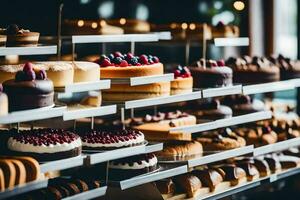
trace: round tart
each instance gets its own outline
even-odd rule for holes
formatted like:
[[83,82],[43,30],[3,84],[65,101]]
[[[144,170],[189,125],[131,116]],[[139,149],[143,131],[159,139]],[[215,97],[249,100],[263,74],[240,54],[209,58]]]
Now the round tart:
[[3,87],[1,83],[0,84],[0,116],[6,115],[8,112],[8,98],[6,94],[4,93],[3,92]]
[[191,75],[190,70],[186,67],[178,66],[174,71],[174,78],[176,78],[172,81],[171,82],[171,95],[189,93],[193,91],[193,78]]
[[107,150],[133,146],[140,145],[144,143],[144,135],[142,132],[134,130],[122,130],[118,131],[111,132],[101,131],[93,131],[86,133],[84,133],[81,137],[83,149],[88,150]]
[[31,32],[28,30],[21,29],[15,24],[10,24],[6,30],[7,40],[7,44],[5,45],[10,47],[19,46],[37,46],[38,44],[40,33],[36,32]]
[[81,140],[79,136],[71,132],[63,130],[51,129],[38,129],[31,131],[21,131],[21,133],[9,138],[7,144],[8,148],[12,153],[14,155],[24,155],[33,157],[40,161],[46,161],[62,159],[77,156],[81,154]]

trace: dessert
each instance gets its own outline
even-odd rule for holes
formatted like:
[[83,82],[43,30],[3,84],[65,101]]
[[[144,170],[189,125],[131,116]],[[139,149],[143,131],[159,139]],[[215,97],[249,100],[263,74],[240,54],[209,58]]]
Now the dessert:
[[187,193],[187,196],[191,198],[191,197],[195,197],[197,193],[197,191],[201,189],[202,188],[202,184],[199,178],[196,176],[192,174],[188,173],[189,174],[185,174],[174,177],[174,181],[179,190],[185,193]]
[[279,156],[278,154],[278,159],[281,165],[283,170],[289,169],[292,168],[299,167],[300,163],[300,158],[292,156],[291,156],[280,154]]
[[171,180],[173,179],[164,179],[162,180],[156,181],[155,183],[157,188],[164,197],[166,198],[170,197],[174,194],[175,190],[175,185],[173,181]]
[[242,147],[246,145],[246,143],[245,139],[244,139],[233,132],[228,128],[224,129],[218,130],[217,131],[207,132],[202,133],[195,139],[203,145],[203,149],[208,152],[219,151],[228,150]]
[[129,19],[121,18],[119,19],[115,19],[107,20],[106,23],[110,25],[122,28],[126,34],[137,33],[146,33],[150,32],[150,24],[147,22],[142,20],[134,19]]
[[242,161],[237,163],[236,166],[241,168],[246,172],[247,180],[248,181],[252,181],[258,179],[260,175],[258,170],[254,164],[254,163],[248,160],[242,160]]
[[15,76],[17,72],[22,70],[24,66],[24,64],[19,64],[17,65],[1,65],[0,68],[0,83],[2,83],[8,80],[13,79],[14,79]]
[[63,130],[49,129],[37,129],[32,131],[27,130],[21,131],[21,134],[16,134],[8,139],[7,145],[9,150],[13,155],[30,156],[35,158],[40,161],[45,161],[61,159],[77,156],[81,154],[81,140],[79,136],[71,132]]
[[144,144],[144,135],[141,131],[131,130],[121,130],[119,131],[112,131],[108,132],[104,131],[90,131],[85,133],[81,135],[82,145],[83,149],[88,150],[107,150],[133,146],[140,145]]
[[201,143],[200,143],[196,141],[184,142],[186,141],[172,141],[170,142],[164,143],[164,149],[161,151],[156,153],[156,155],[160,157],[175,158],[183,158],[187,156],[189,157],[192,156],[201,156],[203,152]]
[[174,73],[174,78],[176,78],[172,81],[171,82],[171,95],[187,93],[189,93],[193,91],[193,78],[191,75],[190,71],[187,67],[177,66],[173,73]]
[[231,25],[225,25],[221,20],[216,26],[212,26],[211,28],[212,30],[212,34],[213,38],[216,38],[221,37],[219,38],[226,37],[239,37],[239,28],[237,26]]
[[4,91],[8,96],[9,104],[9,111],[15,111],[53,106],[55,101],[53,100],[54,96],[53,83],[47,78],[47,74],[44,70],[40,70],[35,72],[31,63],[26,63],[23,68],[23,70],[16,73],[15,79],[8,80],[3,83]]
[[75,61],[76,62],[72,62],[72,63],[74,67],[74,82],[88,82],[99,81],[100,79],[100,70],[98,65],[94,63],[91,62]]
[[273,120],[271,126],[273,130],[277,133],[278,137],[278,141],[284,141],[284,140],[296,138],[300,136],[300,134],[297,123],[294,119],[292,122],[288,123],[287,121],[279,120]]
[[244,56],[243,58],[237,58],[231,57],[226,61],[226,65],[232,68],[233,70],[233,82],[235,83],[248,84],[254,84],[271,82],[280,80],[280,73],[278,67],[273,64],[268,60],[265,58],[258,57],[254,57],[252,58],[248,56]]
[[280,70],[280,78],[281,80],[285,80],[297,78],[300,78],[300,63],[298,60],[294,61],[289,58],[285,57],[282,55],[278,55],[277,59],[275,56],[270,56],[269,60],[273,63],[273,64],[278,66]]
[[271,171],[271,173],[277,173],[281,171],[281,166],[278,156],[275,154],[267,154],[269,155],[265,155],[264,158],[264,159],[268,164]]
[[14,166],[16,173],[15,185],[24,184],[26,181],[26,170],[24,165],[21,161],[14,159],[7,159],[7,161],[10,161]]
[[2,47],[6,46],[7,36],[5,34],[5,30],[1,29],[0,30],[0,47]]
[[38,44],[40,33],[36,32],[32,32],[28,30],[20,29],[18,25],[14,24],[10,24],[5,31],[7,38],[6,46],[12,47],[15,46],[37,46]]
[[6,115],[8,112],[8,98],[6,94],[4,93],[3,92],[3,87],[1,83],[0,84],[0,116]]
[[135,156],[129,157],[124,158],[112,161],[109,164],[109,169],[111,173],[110,178],[113,180],[121,180],[126,179],[142,174],[154,171],[158,169],[158,162],[157,157],[152,153],[148,153],[150,154],[143,154]]
[[254,164],[258,170],[260,174],[260,178],[265,177],[270,175],[271,173],[268,163],[263,157],[259,158],[258,157],[253,159],[254,163]]
[[0,190],[1,192],[5,191],[5,182],[4,173],[2,169],[0,169]]
[[223,165],[217,168],[215,168],[222,176],[224,180],[225,181],[229,181],[231,186],[235,186],[239,184],[245,183],[247,181],[246,172],[241,168],[234,165],[228,164],[227,165]]
[[4,182],[5,188],[10,188],[10,189],[14,187],[15,186],[16,174],[16,170],[12,162],[8,160],[4,159],[0,159],[0,168],[3,172],[4,176]]

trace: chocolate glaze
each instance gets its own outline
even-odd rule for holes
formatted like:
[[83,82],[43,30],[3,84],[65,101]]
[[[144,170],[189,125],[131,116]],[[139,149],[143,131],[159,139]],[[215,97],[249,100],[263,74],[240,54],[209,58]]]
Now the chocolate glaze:
[[211,191],[214,190],[215,186],[216,186],[223,181],[223,179],[222,175],[215,170],[213,169],[205,169],[203,170],[194,170],[192,173],[199,178],[205,187],[209,187]]
[[224,165],[219,168],[225,172],[225,175],[224,180],[226,181],[230,181],[239,179],[246,176],[245,172],[242,168],[238,167],[237,167],[234,165]]

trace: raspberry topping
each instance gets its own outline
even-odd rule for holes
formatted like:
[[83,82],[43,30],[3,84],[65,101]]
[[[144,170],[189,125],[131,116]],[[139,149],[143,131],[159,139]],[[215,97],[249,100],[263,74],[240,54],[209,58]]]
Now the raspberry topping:
[[174,72],[174,75],[175,79],[180,77],[181,78],[186,78],[191,77],[191,73],[189,69],[187,69],[189,68],[185,66],[183,67],[179,65],[178,65],[176,69],[175,67],[173,74]]

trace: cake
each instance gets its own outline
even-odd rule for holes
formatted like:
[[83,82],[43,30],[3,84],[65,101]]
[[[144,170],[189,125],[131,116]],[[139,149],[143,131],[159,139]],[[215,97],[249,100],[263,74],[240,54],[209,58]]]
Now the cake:
[[186,141],[172,141],[164,143],[164,147],[162,151],[156,153],[157,156],[164,158],[178,159],[187,157],[190,158],[194,156],[202,156],[203,151],[201,143],[200,143],[196,141],[184,142]]
[[126,34],[139,33],[146,33],[150,32],[150,25],[148,22],[141,20],[135,19],[131,19],[119,18],[121,19],[116,19],[106,20],[106,23],[110,25],[122,28]]
[[83,133],[81,137],[82,143],[82,148],[85,150],[108,150],[120,148],[125,147],[135,146],[144,144],[144,135],[142,132],[133,130],[121,130],[119,131],[113,131],[109,132],[103,131],[89,131],[85,133]]
[[1,83],[0,84],[0,116],[2,116],[8,114],[8,98],[6,94],[4,93],[3,92],[3,87]]
[[235,83],[248,84],[255,84],[271,82],[278,81],[280,80],[280,72],[279,68],[267,59],[263,57],[256,57],[256,56],[252,58],[248,56],[244,56],[243,58],[237,58],[231,57],[226,61],[226,65],[232,68],[233,70],[233,82]]
[[35,72],[31,63],[26,63],[22,71],[18,71],[16,74],[15,79],[8,80],[3,83],[4,92],[8,95],[9,103],[9,111],[16,111],[23,110],[53,106],[54,104],[54,97],[53,82],[47,79],[47,75],[44,70],[40,70]]
[[74,61],[76,62],[72,62],[72,63],[74,67],[74,82],[90,82],[99,81],[100,79],[100,71],[99,67],[96,63],[79,61]]
[[158,162],[157,157],[152,153],[148,153],[150,154],[142,154],[130,157],[128,157],[112,161],[109,162],[110,178],[113,180],[121,180],[126,179],[146,173],[154,171],[158,169]]
[[226,66],[223,60],[218,61],[201,59],[198,61],[192,64],[189,68],[191,72],[193,79],[193,83],[194,87],[199,88],[205,88],[216,87],[227,86],[232,84],[232,69]]
[[13,79],[14,79],[17,72],[22,70],[24,65],[25,64],[19,64],[15,65],[1,65],[0,68],[0,83],[2,83],[8,80]]
[[0,47],[5,47],[6,45],[7,37],[5,31],[5,29],[0,29]]
[[193,91],[193,78],[191,75],[190,71],[187,67],[183,67],[179,65],[174,71],[174,78],[176,78],[172,81],[171,82],[171,95],[189,93]]
[[81,140],[79,136],[71,132],[63,130],[51,129],[36,129],[31,131],[23,130],[20,134],[16,134],[8,139],[7,145],[10,152],[14,155],[21,155],[30,156],[35,158],[40,161],[48,161],[61,159],[73,157],[77,156],[81,154]]
[[239,28],[237,26],[231,25],[225,25],[221,20],[216,26],[212,26],[211,28],[212,30],[212,34],[213,38],[217,38],[230,37],[239,37]]
[[8,26],[5,32],[6,32],[7,38],[6,46],[10,47],[19,46],[23,46],[27,47],[28,46],[37,46],[38,44],[40,33],[36,32],[32,32],[28,30],[20,29],[17,24],[12,24]]
[[270,56],[269,60],[275,65],[279,67],[280,71],[280,78],[281,80],[285,80],[297,78],[300,78],[300,61],[296,60],[295,61],[290,59],[291,58],[284,57],[284,56],[280,54],[277,58],[274,56]]

